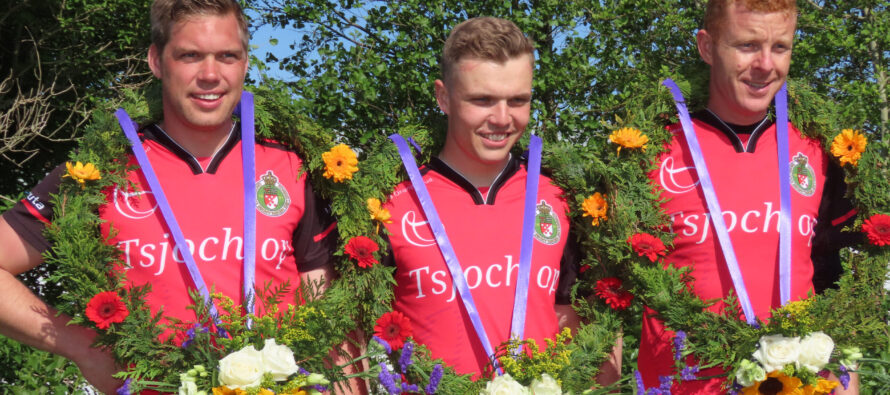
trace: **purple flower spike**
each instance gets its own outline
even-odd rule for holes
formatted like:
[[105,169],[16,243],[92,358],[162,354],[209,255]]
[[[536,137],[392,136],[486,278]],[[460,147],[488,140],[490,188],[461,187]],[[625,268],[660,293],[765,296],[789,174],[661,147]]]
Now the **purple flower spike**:
[[645,387],[641,374],[639,370],[636,370],[634,374],[637,391],[638,394],[646,394]]
[[389,394],[398,394],[402,392],[402,390],[395,382],[393,375],[389,371],[385,363],[381,361],[379,364],[381,371],[378,376],[381,383]]
[[116,390],[116,394],[119,395],[131,395],[130,392],[129,387],[132,382],[132,378],[127,378],[129,379],[126,379],[123,385]]
[[407,368],[413,364],[412,358],[412,354],[414,346],[412,342],[408,341],[404,345],[402,349],[400,357],[398,362],[402,373],[407,375]]
[[675,353],[673,358],[678,361],[682,358],[682,352],[685,348],[685,344],[687,335],[684,331],[677,331],[674,338],[673,343]]
[[443,369],[441,364],[436,364],[433,369],[430,375],[429,384],[425,388],[426,394],[433,394],[437,392],[438,386],[443,375]]
[[414,384],[410,384],[403,382],[401,386],[402,391],[410,393],[415,393],[419,391],[419,389],[418,385]]
[[849,384],[851,379],[850,375],[847,370],[842,364],[840,367],[841,374],[838,377],[841,384],[845,390],[848,389]]
[[693,366],[687,366],[682,370],[680,374],[681,376],[681,380],[686,381],[696,380],[696,375],[699,371],[700,367],[697,365]]
[[373,340],[382,345],[387,354],[391,354],[392,353],[392,349],[388,342],[376,336],[372,336],[372,340]]

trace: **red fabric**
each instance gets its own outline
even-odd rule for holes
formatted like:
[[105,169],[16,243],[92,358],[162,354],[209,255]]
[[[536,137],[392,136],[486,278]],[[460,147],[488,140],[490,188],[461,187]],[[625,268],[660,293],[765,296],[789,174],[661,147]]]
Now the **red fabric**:
[[[183,159],[154,140],[145,140],[144,144],[149,158],[185,237],[206,283],[212,292],[220,292],[234,300],[238,304],[242,304],[243,210],[241,143],[237,144],[220,164],[215,174],[206,173],[194,174]],[[129,197],[117,189],[107,191],[108,203],[100,208],[103,234],[114,234],[110,241],[118,246],[128,267],[127,278],[130,285],[152,284],[145,301],[154,313],[163,307],[164,315],[190,321],[195,321],[194,313],[186,308],[192,303],[186,290],[195,288],[178,248],[173,248],[174,242],[150,192],[140,195],[134,194],[134,190],[147,191],[148,186],[141,172],[130,172],[129,179],[137,188],[128,190]],[[300,278],[293,252],[293,234],[303,214],[304,177],[299,174],[301,162],[294,153],[257,144],[256,149],[256,180],[262,185],[263,177],[269,170],[286,189],[290,200],[288,210],[274,218],[257,209],[256,268],[256,285],[261,287],[271,280],[277,284],[290,280],[291,295],[282,299],[282,307],[294,303]]]
[[[755,313],[762,319],[768,318],[769,310],[780,305],[778,265],[779,213],[780,205],[775,124],[767,129],[759,140],[756,151],[751,153],[737,153],[726,135],[701,121],[695,120],[694,125],[718,198]],[[667,263],[678,267],[691,266],[695,293],[705,300],[725,297],[733,285],[723,256],[706,211],[706,204],[696,176],[693,163],[679,125],[668,127],[674,134],[668,152],[659,158],[659,168],[649,176],[663,191],[663,207],[672,220],[672,229],[676,236],[673,249],[666,259]],[[815,186],[809,196],[792,188],[792,300],[804,298],[812,288],[813,267],[810,258],[811,243],[826,174],[828,160],[817,141],[801,137],[800,132],[791,125],[789,129],[792,172],[795,158],[802,153],[813,173]],[[664,329],[662,323],[647,315],[644,320],[639,357],[639,367],[647,387],[658,386],[658,376],[671,374],[673,365],[672,333]],[[674,386],[673,394],[720,393],[720,378],[706,382],[688,382]]]
[[[518,267],[526,178],[526,173],[523,167],[499,188],[493,205],[475,204],[470,194],[454,182],[434,171],[426,172],[424,180],[463,269],[493,349],[509,338]],[[453,290],[450,274],[410,184],[406,182],[397,186],[386,204],[392,215],[393,223],[387,225],[397,267],[394,309],[405,314],[411,321],[415,339],[430,348],[433,358],[441,358],[461,374],[480,374],[488,363],[488,359],[459,297]],[[561,191],[546,178],[541,177],[537,202],[546,201],[558,221],[560,236],[558,241],[551,246],[535,240],[530,278],[525,336],[544,346],[544,339],[553,337],[559,331],[554,306],[562,254],[568,237],[567,205],[561,196]]]

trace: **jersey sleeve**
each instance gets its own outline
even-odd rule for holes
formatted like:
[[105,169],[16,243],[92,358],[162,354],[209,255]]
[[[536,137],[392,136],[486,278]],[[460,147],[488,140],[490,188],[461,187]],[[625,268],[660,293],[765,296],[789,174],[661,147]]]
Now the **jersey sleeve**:
[[66,170],[64,164],[56,167],[39,183],[30,191],[26,194],[24,199],[15,204],[11,209],[3,213],[3,217],[15,232],[30,245],[42,253],[50,249],[50,244],[43,234],[44,227],[52,221],[54,208],[51,202],[51,195],[58,193],[62,177]]
[[560,276],[555,298],[555,303],[561,305],[568,305],[572,303],[571,298],[571,293],[580,271],[580,257],[579,244],[573,237],[569,237],[565,245],[560,264]]
[[337,246],[337,234],[336,225],[328,204],[316,196],[308,179],[305,183],[304,196],[304,212],[293,237],[294,255],[298,263],[298,271],[305,272],[320,268],[330,263]]
[[819,209],[817,223],[815,227],[811,253],[811,257],[814,267],[813,284],[817,294],[827,288],[836,288],[835,283],[843,272],[839,252],[843,248],[862,242],[862,235],[858,232],[842,232],[843,228],[853,224],[857,212],[851,201],[846,196],[846,184],[844,180],[844,172],[840,165],[833,162],[829,162],[823,194]]

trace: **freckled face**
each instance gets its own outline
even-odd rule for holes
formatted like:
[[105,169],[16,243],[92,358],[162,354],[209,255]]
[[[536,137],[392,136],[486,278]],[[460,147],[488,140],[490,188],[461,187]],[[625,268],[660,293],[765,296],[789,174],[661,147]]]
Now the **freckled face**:
[[169,40],[161,52],[153,45],[149,51],[149,64],[154,75],[162,80],[163,92],[164,126],[170,132],[182,130],[219,132],[227,133],[231,125],[231,114],[240,97],[248,65],[246,49],[243,45],[237,20],[234,14],[220,15],[196,15],[178,22],[172,27]]
[[796,15],[782,12],[767,13],[750,11],[738,3],[733,3],[726,10],[727,15],[719,26],[719,32],[699,31],[697,35],[699,52],[705,62],[710,65],[709,108],[727,122],[744,125],[755,123],[764,117],[772,100],[786,79],[790,66],[796,19]]
[[436,81],[436,97],[440,108],[448,117],[448,128],[445,145],[440,156],[451,165],[457,165],[465,173],[499,171],[509,158],[509,151],[522,135],[529,121],[533,71],[530,55],[523,55],[503,63],[474,59],[462,59],[455,66],[455,70],[448,82]]

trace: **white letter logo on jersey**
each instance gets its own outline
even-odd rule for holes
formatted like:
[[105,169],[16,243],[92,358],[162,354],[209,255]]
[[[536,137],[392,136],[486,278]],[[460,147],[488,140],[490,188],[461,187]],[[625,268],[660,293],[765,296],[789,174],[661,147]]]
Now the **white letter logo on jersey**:
[[157,203],[150,203],[147,195],[153,194],[148,190],[129,192],[122,190],[116,185],[115,186],[113,197],[115,207],[118,212],[125,217],[131,219],[142,219],[151,216],[157,208]]
[[277,217],[282,215],[287,212],[290,204],[289,196],[285,188],[280,184],[278,179],[270,169],[256,182],[256,208],[265,215],[271,217]]
[[662,162],[659,173],[659,178],[662,188],[671,193],[676,194],[686,193],[695,189],[699,182],[697,178],[693,176],[694,167],[690,167],[674,168],[674,158],[668,157]]
[[427,247],[436,245],[435,239],[427,239],[420,235],[419,229],[422,228],[427,227],[428,221],[416,220],[417,214],[413,211],[408,211],[403,216],[401,220],[401,225],[402,233],[408,243],[418,247]]

